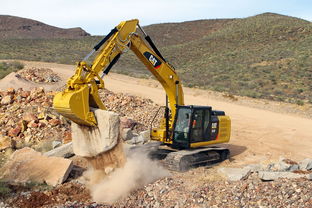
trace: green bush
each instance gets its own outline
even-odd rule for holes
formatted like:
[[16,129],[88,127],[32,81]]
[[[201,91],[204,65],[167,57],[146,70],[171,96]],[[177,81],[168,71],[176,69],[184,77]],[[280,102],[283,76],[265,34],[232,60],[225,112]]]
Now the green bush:
[[305,103],[301,100],[297,100],[296,103],[298,105],[303,106],[304,104]]

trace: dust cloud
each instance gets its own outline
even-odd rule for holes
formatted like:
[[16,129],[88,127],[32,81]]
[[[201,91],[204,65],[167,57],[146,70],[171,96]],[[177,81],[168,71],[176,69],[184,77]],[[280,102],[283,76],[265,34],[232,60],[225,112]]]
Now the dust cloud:
[[89,178],[88,186],[91,192],[91,195],[94,201],[98,203],[106,203],[111,204],[119,199],[128,195],[131,191],[135,190],[155,181],[160,178],[168,176],[169,172],[157,163],[157,161],[153,161],[149,159],[146,152],[141,151],[137,150],[133,152],[130,151],[131,154],[127,154],[127,158],[124,166],[116,169],[108,174],[107,175],[107,171],[95,169],[89,170],[85,173],[85,177]]

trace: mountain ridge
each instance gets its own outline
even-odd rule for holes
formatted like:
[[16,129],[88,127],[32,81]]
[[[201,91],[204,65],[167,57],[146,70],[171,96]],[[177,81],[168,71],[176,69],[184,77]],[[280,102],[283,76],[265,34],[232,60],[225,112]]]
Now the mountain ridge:
[[87,36],[91,35],[85,31],[80,27],[65,29],[49,25],[39,21],[31,19],[14,16],[8,15],[0,15],[0,39],[39,39],[62,38],[78,38]]

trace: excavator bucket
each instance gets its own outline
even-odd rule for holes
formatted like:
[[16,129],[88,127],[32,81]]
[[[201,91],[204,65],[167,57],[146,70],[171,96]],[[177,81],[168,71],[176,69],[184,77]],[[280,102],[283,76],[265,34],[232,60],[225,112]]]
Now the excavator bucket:
[[54,109],[62,115],[67,118],[76,123],[81,125],[92,126],[96,126],[97,123],[93,112],[90,112],[89,101],[89,86],[85,86],[78,90],[70,90],[68,89],[62,92],[57,93],[54,97],[53,104]]
[[90,94],[90,86],[86,86],[78,89],[73,90],[69,88],[63,91],[58,93],[54,96],[53,105],[54,107],[59,113],[74,122],[71,124],[73,140],[73,149],[75,154],[87,158],[93,165],[97,169],[109,167],[113,168],[120,167],[124,164],[124,158],[122,146],[118,139],[119,137],[119,115],[110,111],[106,111],[104,106],[99,106],[100,108],[90,110],[89,104],[94,107],[96,104],[101,105],[98,100],[99,98],[95,95]]

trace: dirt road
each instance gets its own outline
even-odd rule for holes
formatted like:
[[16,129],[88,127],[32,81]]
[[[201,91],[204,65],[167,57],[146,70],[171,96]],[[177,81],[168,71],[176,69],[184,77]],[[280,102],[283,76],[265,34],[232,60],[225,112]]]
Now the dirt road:
[[[232,135],[230,143],[224,145],[230,148],[234,164],[238,165],[256,162],[268,162],[271,160],[275,160],[282,156],[298,160],[312,156],[312,120],[289,114],[283,114],[261,109],[263,107],[255,108],[237,104],[233,101],[226,101],[215,98],[215,94],[208,91],[200,90],[196,89],[184,88],[185,98],[186,104],[209,105],[216,109],[224,110],[232,119]],[[165,98],[164,91],[157,81],[139,79],[117,74],[111,73],[104,78],[106,88],[112,91],[132,94],[153,100],[155,103],[163,105]],[[56,85],[44,85],[47,89],[52,90],[59,87],[65,83],[66,79],[74,73],[74,66],[57,64],[34,62],[25,62],[27,66],[43,67],[52,69],[62,77],[62,82]],[[5,89],[9,87],[20,87],[27,88],[35,86],[29,83],[19,81],[12,75],[0,81],[0,89]]]
[[[226,145],[230,148],[232,154],[238,165],[243,164],[257,162],[261,161],[266,162],[277,159],[282,156],[298,160],[312,156],[312,120],[292,115],[289,115],[238,105],[234,103],[222,101],[214,99],[213,95],[203,90],[196,90],[184,87],[185,99],[186,104],[209,105],[216,109],[224,110],[232,119],[232,135],[230,143]],[[114,74],[106,78],[106,87],[115,92],[122,92],[136,95],[151,99],[158,104],[164,105],[165,96],[164,91],[157,82],[149,80],[141,80],[122,75]]]

